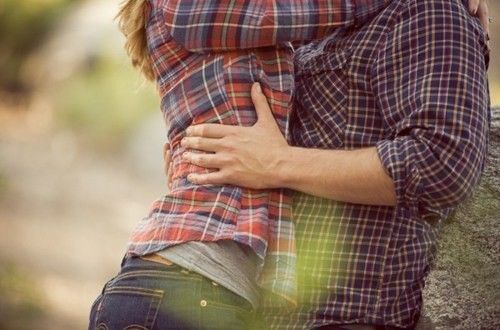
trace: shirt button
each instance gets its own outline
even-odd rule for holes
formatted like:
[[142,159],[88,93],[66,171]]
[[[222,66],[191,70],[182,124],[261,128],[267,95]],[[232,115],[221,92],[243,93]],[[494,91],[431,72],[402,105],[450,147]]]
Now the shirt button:
[[201,300],[200,303],[201,308],[202,307],[206,307],[207,305],[207,301],[205,300]]

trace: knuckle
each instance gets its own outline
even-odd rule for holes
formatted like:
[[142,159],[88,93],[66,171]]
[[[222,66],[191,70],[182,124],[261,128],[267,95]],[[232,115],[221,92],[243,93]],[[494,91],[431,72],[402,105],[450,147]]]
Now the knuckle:
[[233,152],[235,150],[235,146],[236,144],[234,140],[235,140],[234,136],[233,138],[223,138],[225,139],[224,144],[224,149],[230,152]]
[[229,180],[230,180],[234,177],[235,173],[235,171],[234,170],[230,170],[230,169],[226,171],[224,177]]
[[197,135],[201,135],[202,136],[206,134],[206,126],[204,125],[200,125],[196,128],[198,128],[197,133]]
[[191,175],[189,178],[190,181],[195,184],[200,184],[202,179],[200,176],[201,175]]
[[200,164],[202,161],[202,156],[197,154],[193,154],[195,155],[192,155],[192,161],[197,164]]

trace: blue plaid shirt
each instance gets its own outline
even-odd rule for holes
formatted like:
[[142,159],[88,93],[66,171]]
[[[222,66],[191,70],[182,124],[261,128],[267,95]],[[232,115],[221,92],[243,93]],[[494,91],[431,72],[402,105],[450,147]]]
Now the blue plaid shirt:
[[336,30],[329,38],[300,47],[295,56],[296,82],[295,99],[290,125],[290,141],[295,145],[312,148],[349,150],[376,146],[382,164],[394,181],[397,195],[397,207],[390,207],[350,204],[323,199],[296,192],[293,205],[298,263],[298,309],[293,312],[270,308],[263,310],[269,324],[272,328],[289,329],[310,328],[333,324],[359,323],[403,327],[414,327],[421,310],[424,281],[430,269],[439,224],[455,207],[470,195],[478,182],[485,162],[489,121],[489,98],[486,74],[488,53],[484,33],[477,19],[467,13],[465,0],[395,0],[369,23],[361,27]]

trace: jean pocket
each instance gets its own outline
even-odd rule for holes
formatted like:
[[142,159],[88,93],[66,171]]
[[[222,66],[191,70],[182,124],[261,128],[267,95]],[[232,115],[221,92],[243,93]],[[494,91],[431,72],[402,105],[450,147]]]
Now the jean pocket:
[[163,297],[165,291],[139,287],[125,286],[114,286],[106,289],[102,297],[102,300],[96,313],[96,317],[94,325],[96,329],[104,330],[107,329],[151,329],[154,325]]
[[89,323],[89,329],[92,329],[95,324],[95,319],[97,311],[100,306],[100,303],[102,299],[102,294],[99,294],[99,295],[95,300],[92,305],[90,310]]

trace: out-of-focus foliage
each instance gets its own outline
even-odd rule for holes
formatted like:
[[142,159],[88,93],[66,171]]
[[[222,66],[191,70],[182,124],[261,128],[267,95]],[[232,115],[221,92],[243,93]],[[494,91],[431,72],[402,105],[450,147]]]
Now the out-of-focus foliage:
[[0,171],[0,198],[6,189],[7,187],[7,179],[5,175]]
[[121,61],[112,58],[98,57],[91,69],[75,77],[62,86],[58,93],[56,104],[57,118],[60,125],[67,127],[99,149],[115,148],[123,142],[145,115],[158,108],[158,98],[153,87],[149,85],[143,87],[143,79],[138,72],[132,69],[127,60]]
[[34,279],[28,276],[25,272],[18,269],[11,263],[0,262],[0,329],[24,329],[35,328],[39,318],[44,314],[42,300],[42,295]]
[[70,5],[79,0],[0,0],[0,89],[11,91],[25,91],[30,85],[23,81],[20,75],[20,70],[24,60],[30,53],[43,44],[43,42],[54,25]]

